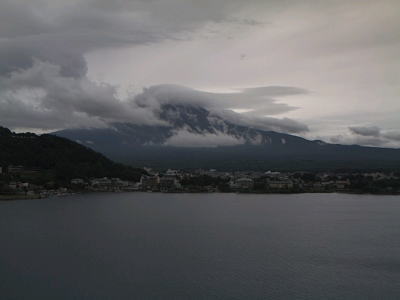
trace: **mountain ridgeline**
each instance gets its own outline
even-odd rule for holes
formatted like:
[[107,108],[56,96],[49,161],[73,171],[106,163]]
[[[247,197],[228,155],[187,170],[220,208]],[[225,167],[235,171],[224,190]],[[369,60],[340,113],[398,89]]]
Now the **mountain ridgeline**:
[[0,166],[19,165],[29,169],[35,169],[44,172],[50,173],[50,178],[56,180],[69,180],[76,177],[82,178],[99,177],[117,177],[137,181],[144,171],[112,162],[112,161],[103,155],[73,141],[60,137],[48,134],[38,135],[31,133],[23,133],[17,134],[4,127],[0,127]]
[[[137,166],[146,166],[164,168],[215,168],[223,170],[263,170],[267,169],[286,170],[294,170],[383,169],[400,169],[400,150],[352,145],[329,144],[321,141],[312,141],[292,135],[263,130],[246,126],[223,117],[197,105],[169,104],[163,104],[158,114],[159,119],[163,121],[168,125],[138,125],[131,123],[113,123],[107,128],[75,129],[68,129],[56,132],[53,134],[76,141],[104,154],[111,159]],[[222,143],[213,145],[216,140],[222,140]],[[211,139],[210,143],[206,142]]]

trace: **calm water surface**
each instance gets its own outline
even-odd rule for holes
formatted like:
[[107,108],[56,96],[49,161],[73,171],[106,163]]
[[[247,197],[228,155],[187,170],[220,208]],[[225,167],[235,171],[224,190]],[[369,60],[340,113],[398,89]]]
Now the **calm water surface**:
[[0,202],[0,299],[50,299],[54,300],[75,299],[400,299],[400,197],[328,194],[274,195],[123,193],[80,195],[42,200],[26,201]]

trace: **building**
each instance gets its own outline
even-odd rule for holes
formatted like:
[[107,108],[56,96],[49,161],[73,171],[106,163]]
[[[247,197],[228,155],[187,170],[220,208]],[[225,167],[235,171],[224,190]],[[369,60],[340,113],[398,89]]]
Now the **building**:
[[98,191],[111,191],[113,186],[112,182],[109,178],[105,177],[103,178],[96,178],[91,180],[91,186],[93,190]]
[[159,181],[159,185],[160,191],[165,192],[176,191],[180,186],[178,181],[175,176],[169,176],[165,175],[167,176],[160,177]]
[[280,172],[268,171],[264,173],[264,175],[269,177],[274,178],[279,177],[281,173]]
[[335,182],[335,186],[337,190],[346,190],[350,185],[350,181],[348,180],[339,180]]
[[22,173],[20,172],[24,171],[24,167],[21,165],[16,166],[12,165],[11,165],[9,166],[8,167],[8,172],[11,173]]
[[14,190],[18,188],[18,183],[14,181],[10,181],[8,187],[9,185],[9,188]]
[[325,185],[321,182],[317,182],[313,183],[312,187],[312,191],[317,192],[324,192],[326,189],[326,185]]
[[142,190],[149,191],[154,191],[158,190],[159,186],[160,179],[159,176],[151,176],[143,175],[140,180],[140,185]]
[[249,190],[253,188],[254,187],[254,183],[253,179],[252,179],[245,177],[241,177],[243,178],[239,178],[235,181],[235,185],[238,189],[243,190]]
[[113,187],[121,189],[125,188],[129,186],[130,186],[130,185],[129,181],[125,181],[120,179],[121,178],[111,178],[111,180]]
[[269,189],[284,190],[293,189],[294,185],[293,181],[289,180],[267,180],[266,187]]
[[85,183],[85,181],[83,179],[79,178],[74,178],[76,179],[72,179],[71,182],[72,185],[84,185]]
[[165,174],[167,176],[177,176],[179,175],[179,171],[178,170],[168,169]]

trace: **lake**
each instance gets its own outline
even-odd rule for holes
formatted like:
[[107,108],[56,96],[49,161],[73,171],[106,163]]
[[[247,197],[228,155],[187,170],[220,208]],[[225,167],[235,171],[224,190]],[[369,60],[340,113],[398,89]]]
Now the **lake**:
[[1,300],[16,299],[50,299],[54,300],[75,299],[400,299],[400,196],[387,196],[327,194],[268,195],[232,194],[188,194],[122,193],[118,194],[88,194],[38,200],[0,202],[0,296]]

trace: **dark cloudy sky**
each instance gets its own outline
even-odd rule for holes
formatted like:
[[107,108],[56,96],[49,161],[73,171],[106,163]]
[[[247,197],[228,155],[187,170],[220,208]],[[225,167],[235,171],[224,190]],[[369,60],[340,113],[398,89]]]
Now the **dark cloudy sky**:
[[333,142],[400,147],[400,0],[247,0],[0,0],[0,124],[16,130],[50,131],[61,128],[81,126],[106,126],[110,122],[119,121],[150,124],[161,124],[151,111],[164,101],[193,101],[250,125]]

